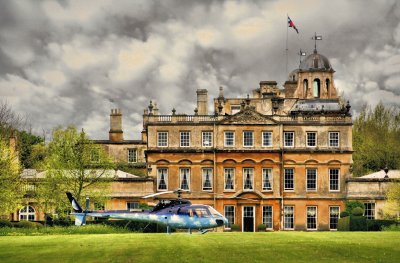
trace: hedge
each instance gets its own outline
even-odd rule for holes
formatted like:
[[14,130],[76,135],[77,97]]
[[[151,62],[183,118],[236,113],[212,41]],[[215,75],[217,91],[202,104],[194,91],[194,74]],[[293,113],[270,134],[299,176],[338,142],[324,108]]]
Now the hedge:
[[0,220],[0,228],[7,227],[13,227],[13,225],[10,221],[6,220]]
[[365,217],[363,216],[347,216],[349,217],[340,218],[338,221],[338,231],[367,231],[367,222]]
[[368,231],[381,231],[383,227],[388,227],[392,225],[396,225],[398,224],[396,220],[367,220],[367,225]]

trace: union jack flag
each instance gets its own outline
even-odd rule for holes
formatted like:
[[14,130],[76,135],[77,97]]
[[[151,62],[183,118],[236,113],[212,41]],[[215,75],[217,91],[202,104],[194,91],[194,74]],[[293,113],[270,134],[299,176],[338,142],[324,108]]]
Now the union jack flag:
[[292,27],[298,34],[299,32],[297,28],[293,22],[288,15],[288,27]]

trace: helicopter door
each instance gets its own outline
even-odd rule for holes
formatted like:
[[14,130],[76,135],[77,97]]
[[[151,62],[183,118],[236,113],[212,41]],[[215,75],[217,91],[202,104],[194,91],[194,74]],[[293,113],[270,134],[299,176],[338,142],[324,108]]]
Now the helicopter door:
[[254,232],[254,206],[243,206],[243,215],[242,228],[243,232]]

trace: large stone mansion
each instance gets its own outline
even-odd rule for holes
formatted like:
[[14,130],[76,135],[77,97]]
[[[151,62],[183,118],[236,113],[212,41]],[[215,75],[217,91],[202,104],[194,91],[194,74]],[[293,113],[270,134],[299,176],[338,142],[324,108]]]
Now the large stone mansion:
[[[305,58],[297,69],[289,74],[289,78],[280,89],[275,81],[261,81],[259,87],[243,98],[227,98],[220,87],[219,96],[213,99],[214,112],[208,113],[208,91],[204,89],[197,90],[197,107],[192,114],[178,114],[173,110],[171,114],[162,115],[152,101],[144,112],[142,140],[127,141],[123,138],[121,109],[112,109],[110,117],[109,140],[98,141],[115,159],[142,167],[147,174],[147,178],[124,174],[117,176],[113,186],[112,199],[106,205],[106,209],[133,209],[141,202],[149,202],[140,198],[148,194],[181,188],[190,191],[182,196],[196,203],[211,205],[228,218],[231,223],[239,225],[243,231],[256,231],[258,225],[264,224],[268,230],[336,230],[340,212],[344,210],[344,200],[362,200],[365,204],[367,218],[379,218],[384,202],[384,193],[392,179],[386,179],[384,173],[353,179],[351,174],[352,156],[352,119],[349,102],[343,103],[339,98],[334,79],[334,71],[328,59],[314,49],[314,53]],[[177,198],[172,193],[161,198]],[[398,176],[393,170],[389,175]]]

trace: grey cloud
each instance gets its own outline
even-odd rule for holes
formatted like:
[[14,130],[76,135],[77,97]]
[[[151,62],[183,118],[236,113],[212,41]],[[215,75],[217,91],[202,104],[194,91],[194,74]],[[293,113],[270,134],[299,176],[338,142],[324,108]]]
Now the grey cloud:
[[[304,1],[298,2],[286,0],[271,1],[119,1],[64,1],[0,1],[0,95],[11,98],[13,108],[20,113],[33,116],[33,128],[38,132],[60,125],[74,124],[85,129],[94,138],[106,138],[108,130],[108,116],[110,107],[122,107],[124,114],[124,127],[127,139],[140,138],[141,117],[150,100],[156,101],[161,113],[170,113],[174,106],[178,112],[192,113],[195,106],[196,88],[208,88],[210,99],[218,94],[218,86],[224,86],[226,96],[233,97],[250,93],[261,80],[275,80],[282,84],[287,77],[285,50],[287,12],[300,30],[299,36],[289,27],[289,72],[298,66],[300,58],[296,54],[301,48],[309,53],[313,51],[314,43],[310,38],[316,32],[323,35],[323,41],[318,44],[318,51],[330,58],[336,72],[336,85],[352,103],[353,109],[358,110],[365,103],[376,104],[379,99],[386,100],[388,105],[400,106],[399,88],[400,26],[400,3],[394,0],[380,1]],[[11,95],[8,86],[22,85],[25,92]]]

